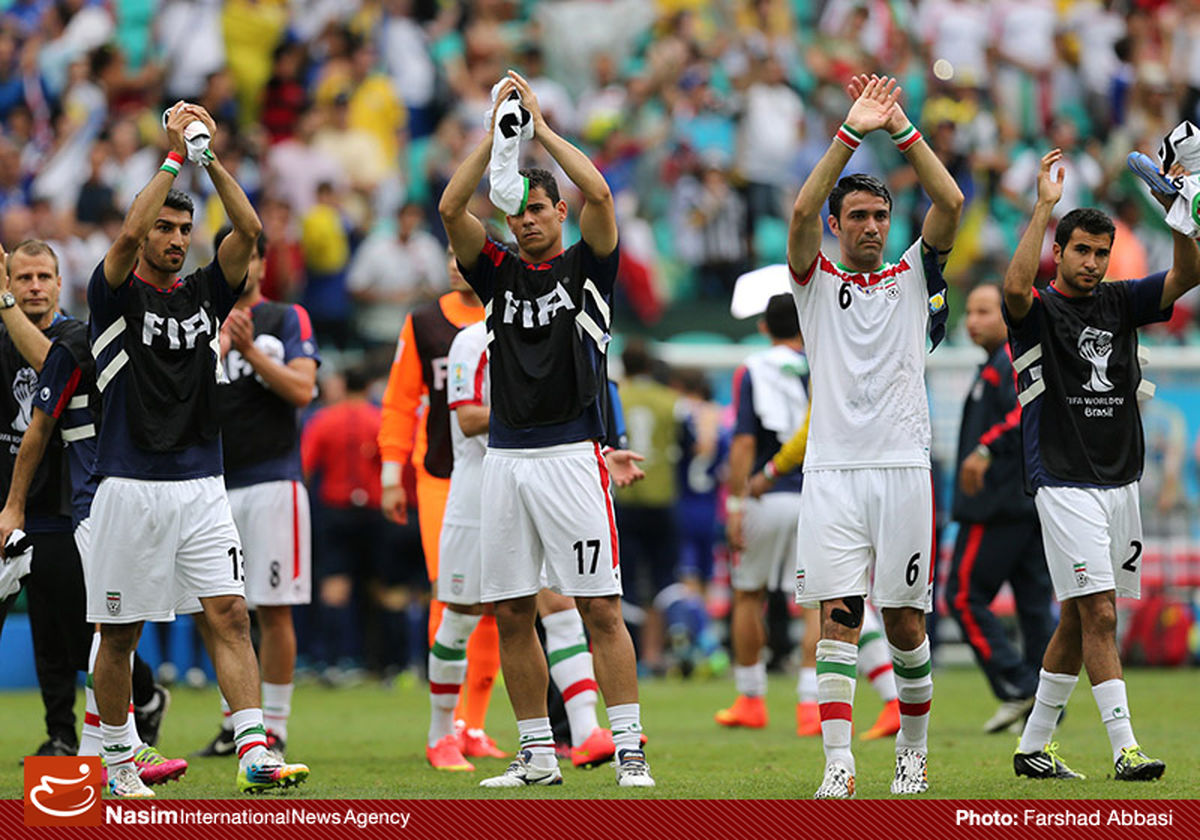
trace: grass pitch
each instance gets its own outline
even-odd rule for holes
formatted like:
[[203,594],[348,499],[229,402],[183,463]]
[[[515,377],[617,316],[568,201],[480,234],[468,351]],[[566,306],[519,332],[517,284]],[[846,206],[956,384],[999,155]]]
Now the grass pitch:
[[[304,684],[295,690],[288,756],[313,768],[309,782],[287,795],[305,798],[610,798],[630,796],[666,798],[809,798],[821,781],[823,763],[820,739],[794,736],[794,678],[772,676],[767,700],[772,722],[763,730],[727,730],[713,723],[713,713],[734,699],[732,680],[661,680],[642,682],[641,697],[648,755],[658,786],[648,792],[618,790],[611,766],[583,772],[564,763],[564,786],[504,791],[480,789],[478,779],[502,772],[507,763],[500,759],[476,759],[476,773],[434,772],[423,758],[429,701],[423,684],[386,688],[374,683],[344,690]],[[1132,670],[1126,674],[1135,730],[1147,753],[1168,762],[1166,777],[1155,783],[1113,782],[1109,746],[1085,677],[1081,678],[1057,735],[1065,761],[1089,778],[1079,782],[1034,781],[1014,778],[1011,761],[1017,735],[984,735],[980,727],[997,705],[979,672],[969,667],[936,669],[930,740],[930,797],[965,799],[1025,798],[1124,799],[1192,798],[1200,788],[1200,708],[1197,670]],[[22,796],[22,772],[17,759],[43,741],[40,696],[34,692],[6,692],[0,700],[0,798]],[[214,736],[219,720],[217,691],[175,688],[159,746],[167,756],[186,756]],[[161,798],[223,798],[236,796],[234,758],[193,759],[184,781],[155,788]],[[859,798],[887,797],[893,764],[892,741],[855,744]],[[496,687],[487,728],[503,748],[511,749],[516,739],[515,724],[504,689]],[[855,713],[856,731],[866,731],[880,709],[880,701],[865,681],[859,680]],[[82,690],[76,714],[82,719]]]

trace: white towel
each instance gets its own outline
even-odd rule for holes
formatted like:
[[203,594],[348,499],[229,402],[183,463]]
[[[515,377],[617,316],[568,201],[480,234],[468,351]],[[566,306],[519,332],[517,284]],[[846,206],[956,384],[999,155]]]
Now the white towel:
[[18,529],[11,533],[3,551],[3,557],[0,561],[0,601],[19,591],[22,578],[29,574],[33,550],[32,545],[23,531]]
[[1167,174],[1174,164],[1181,164],[1188,174],[1200,174],[1200,130],[1189,121],[1184,120],[1164,137],[1160,145],[1158,154],[1161,168]]
[[520,103],[519,95],[514,90],[503,102],[496,104],[495,99],[503,82],[498,82],[492,89],[492,106],[487,113],[486,120],[490,124],[493,107],[496,111],[496,120],[489,171],[489,197],[493,204],[508,215],[516,215],[524,211],[528,193],[528,180],[519,173],[520,140],[533,138],[534,131],[530,114]]
[[1200,238],[1200,215],[1197,211],[1200,205],[1197,200],[1200,195],[1200,174],[1191,174],[1172,179],[1179,191],[1167,214],[1166,221],[1171,228],[1190,238]]
[[803,423],[808,408],[808,396],[804,381],[809,369],[805,355],[784,345],[778,345],[748,357],[745,364],[751,379],[754,410],[763,426],[776,435],[781,444],[788,442]]

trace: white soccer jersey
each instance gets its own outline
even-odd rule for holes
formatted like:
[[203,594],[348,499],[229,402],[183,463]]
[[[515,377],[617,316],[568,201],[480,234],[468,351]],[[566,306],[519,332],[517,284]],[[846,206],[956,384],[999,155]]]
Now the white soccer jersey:
[[490,388],[487,370],[486,327],[482,321],[462,329],[455,337],[448,353],[447,403],[450,410],[450,423],[453,452],[453,466],[450,489],[443,519],[444,523],[479,527],[481,498],[480,492],[482,461],[487,445],[487,433],[469,437],[464,435],[458,421],[456,407],[462,405],[490,405]]
[[892,467],[929,467],[931,432],[924,376],[930,303],[920,239],[904,253],[897,264],[886,264],[876,272],[851,272],[819,253],[805,276],[793,275],[792,290],[812,374],[810,385],[812,408],[804,471]]

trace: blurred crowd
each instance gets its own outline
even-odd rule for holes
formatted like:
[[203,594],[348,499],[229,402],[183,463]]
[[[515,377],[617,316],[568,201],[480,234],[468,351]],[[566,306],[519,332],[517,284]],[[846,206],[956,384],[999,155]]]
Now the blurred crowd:
[[[10,245],[32,235],[52,242],[64,259],[65,305],[82,316],[84,281],[112,238],[126,207],[163,158],[162,109],[180,99],[200,102],[219,120],[216,150],[256,203],[270,242],[265,294],[306,304],[325,347],[359,347],[393,342],[405,311],[445,288],[436,202],[455,165],[481,136],[491,86],[509,66],[527,75],[552,125],[591,152],[616,194],[622,234],[621,308],[624,328],[651,327],[668,311],[685,313],[698,300],[723,301],[739,272],[785,258],[787,217],[796,189],[846,113],[845,81],[858,72],[883,72],[902,80],[905,106],[960,183],[969,201],[949,274],[958,287],[997,276],[1011,251],[1033,194],[1037,157],[1052,143],[1067,151],[1069,194],[1061,205],[1097,204],[1119,219],[1112,276],[1135,276],[1169,261],[1170,240],[1157,207],[1125,172],[1124,158],[1133,148],[1153,153],[1162,135],[1184,117],[1195,120],[1200,96],[1200,1],[1184,0],[458,0],[11,0],[0,21],[0,236]],[[924,199],[899,155],[872,137],[850,166],[886,177],[897,198],[892,246],[898,253],[912,238]],[[208,183],[186,172],[180,184],[197,198],[196,261],[225,219]],[[1188,338],[1191,314],[1182,309],[1170,332]],[[549,164],[535,144],[526,144],[531,163]],[[481,192],[477,215],[496,218]]]

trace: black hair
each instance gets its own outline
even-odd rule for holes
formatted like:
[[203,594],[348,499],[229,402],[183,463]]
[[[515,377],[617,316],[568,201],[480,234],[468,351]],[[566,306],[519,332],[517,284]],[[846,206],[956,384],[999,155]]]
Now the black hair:
[[[220,246],[223,241],[232,231],[231,226],[224,226],[214,235],[213,244],[213,250],[214,256],[218,251]],[[256,242],[256,248],[257,254],[260,259],[264,258],[266,254],[266,247],[267,243],[265,234],[260,234]]]
[[687,394],[694,394],[707,401],[711,401],[713,397],[713,388],[706,374],[698,368],[687,368],[676,372],[678,386]]
[[772,296],[769,300],[763,317],[768,333],[773,339],[780,340],[792,339],[799,335],[800,331],[796,306],[790,293],[783,293]]
[[653,360],[643,339],[635,337],[628,340],[621,356],[626,377],[647,374],[651,372]]
[[164,200],[163,206],[169,208],[186,212],[194,216],[194,205],[190,196],[182,190],[171,188]]
[[884,198],[890,211],[892,207],[892,198],[886,184],[874,176],[858,173],[841,178],[831,192],[828,201],[830,214],[839,221],[844,197],[851,192],[865,192]]
[[550,171],[539,168],[527,168],[519,170],[520,174],[528,179],[530,192],[536,187],[541,187],[552,204],[556,205],[560,200],[560,194],[556,178]]
[[343,371],[343,376],[347,391],[351,393],[362,393],[367,391],[370,385],[371,379],[366,367],[363,365],[352,365]]
[[1059,222],[1055,232],[1055,241],[1061,249],[1065,249],[1073,232],[1078,228],[1091,235],[1108,235],[1110,239],[1110,245],[1115,236],[1115,225],[1109,216],[1100,210],[1093,208],[1078,208],[1066,214]]

